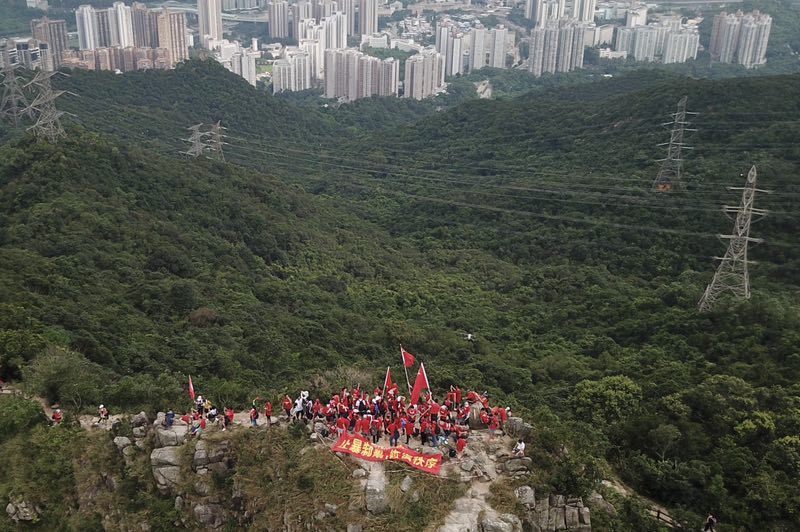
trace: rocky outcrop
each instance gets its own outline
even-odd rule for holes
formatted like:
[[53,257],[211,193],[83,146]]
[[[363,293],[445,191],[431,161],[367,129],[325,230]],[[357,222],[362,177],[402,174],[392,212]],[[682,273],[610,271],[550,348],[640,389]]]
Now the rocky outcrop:
[[560,495],[553,495],[537,498],[532,487],[522,486],[515,491],[518,501],[526,508],[526,514],[524,520],[524,529],[536,532],[553,532],[561,530],[567,530],[581,532],[591,532],[590,511],[579,498],[567,499]]
[[496,514],[486,513],[480,523],[480,528],[482,532],[518,532],[522,530],[522,524],[519,518],[512,514]]
[[151,453],[150,458],[153,474],[160,492],[166,494],[173,492],[181,482],[181,466],[183,463],[182,449],[177,447],[165,447],[154,449]]
[[370,473],[367,479],[365,489],[365,501],[367,511],[373,514],[381,514],[387,509],[388,503],[386,496],[386,480],[382,463],[372,463],[370,466]]
[[504,462],[499,462],[499,469],[511,475],[518,473],[526,473],[530,471],[532,466],[532,459],[528,457],[520,457],[516,458],[510,458]]
[[160,426],[156,426],[155,433],[155,445],[158,447],[162,447],[182,445],[186,440],[188,432],[188,427],[185,425],[173,425],[171,428],[165,428]]
[[6,512],[11,520],[18,524],[21,521],[25,522],[36,521],[41,514],[41,510],[37,506],[19,499],[12,499],[6,507]]
[[219,528],[223,522],[223,511],[221,506],[217,504],[198,504],[193,509],[193,516],[197,522],[208,528]]
[[526,438],[532,432],[533,428],[531,424],[524,422],[523,418],[515,417],[510,417],[505,424],[504,429],[507,434],[514,438]]

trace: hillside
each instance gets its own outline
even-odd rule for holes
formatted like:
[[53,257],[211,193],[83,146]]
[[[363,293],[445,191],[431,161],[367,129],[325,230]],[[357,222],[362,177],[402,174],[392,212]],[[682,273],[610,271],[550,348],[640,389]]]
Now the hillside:
[[[379,382],[387,364],[396,362],[399,341],[424,358],[434,388],[454,384],[486,391],[532,421],[538,430],[531,441],[540,484],[567,496],[586,496],[610,468],[692,525],[711,510],[725,522],[745,529],[796,529],[800,394],[797,218],[799,93],[797,76],[718,81],[632,77],[496,102],[470,102],[377,137],[318,120],[317,112],[291,106],[209,71],[208,90],[194,100],[177,90],[174,105],[165,97],[177,81],[190,84],[207,75],[202,64],[187,69],[132,77],[121,113],[82,94],[69,101],[85,129],[99,129],[118,138],[71,129],[72,139],[52,147],[21,138],[0,148],[0,350],[3,378],[21,379],[33,390],[80,412],[103,402],[120,411],[160,410],[180,403],[187,373],[211,397],[243,407],[256,395],[271,397],[306,386],[314,393],[330,393],[345,382]],[[725,186],[740,186],[751,162],[759,166],[759,185],[777,192],[756,202],[773,212],[752,231],[766,243],[753,247],[753,299],[746,303],[726,299],[716,312],[698,315],[695,306],[724,247],[714,236],[731,228],[718,206],[739,201]],[[649,193],[657,147],[668,135],[659,125],[684,93],[697,116],[696,152],[687,157],[687,190],[667,196]],[[128,141],[155,133],[165,142],[191,123],[221,119],[230,129],[229,160],[248,162],[249,168],[206,160],[184,160]],[[98,74],[98,98],[128,81]],[[225,94],[239,94],[260,103],[247,115]],[[623,526],[640,531],[633,511]]]

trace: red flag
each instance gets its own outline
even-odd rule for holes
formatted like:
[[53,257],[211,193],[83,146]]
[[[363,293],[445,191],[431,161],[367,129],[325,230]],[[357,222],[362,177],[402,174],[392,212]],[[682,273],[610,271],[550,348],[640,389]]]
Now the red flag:
[[195,399],[195,392],[192,381],[191,376],[189,376],[189,381],[188,388],[190,397],[193,402]]
[[387,370],[383,387],[384,396],[386,392],[386,390],[391,390],[394,385],[393,384],[390,372],[390,367],[387,367]]
[[430,390],[430,387],[427,376],[425,371],[424,364],[421,364],[415,382],[411,395],[410,405],[411,403],[413,405],[419,403],[419,398],[423,390]]
[[401,345],[401,353],[403,360],[404,367],[408,368],[409,367],[413,366],[415,362],[415,356],[405,350],[404,350]]

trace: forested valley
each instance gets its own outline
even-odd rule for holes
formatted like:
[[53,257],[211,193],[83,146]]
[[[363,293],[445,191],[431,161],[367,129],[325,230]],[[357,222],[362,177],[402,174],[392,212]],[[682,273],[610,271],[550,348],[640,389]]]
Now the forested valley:
[[[559,84],[521,96],[493,101],[466,99],[434,113],[397,100],[374,98],[352,107],[309,108],[260,93],[212,62],[192,61],[172,72],[76,73],[53,82],[75,94],[62,97],[69,137],[55,145],[37,143],[23,130],[0,129],[0,364],[3,378],[79,412],[103,402],[120,411],[158,411],[183,402],[187,374],[209,395],[242,409],[257,395],[270,398],[302,388],[325,395],[348,383],[380,381],[387,365],[397,363],[400,342],[424,359],[434,389],[455,384],[487,392],[531,421],[538,482],[569,495],[584,496],[612,473],[693,527],[710,511],[741,531],[800,529],[800,220],[800,75],[697,80],[664,73],[630,73],[605,80]],[[756,206],[770,212],[752,227],[751,259],[752,299],[723,298],[713,312],[699,313],[696,306],[727,244],[716,236],[729,233],[733,223],[721,205],[738,205],[745,176],[754,164],[759,178]],[[64,446],[10,401],[0,404],[0,468],[11,473],[0,482],[0,496],[19,488],[23,461],[45,464]],[[669,194],[651,191],[670,131],[663,126],[684,94],[692,115],[682,186]],[[188,126],[219,121],[227,128],[226,161],[182,156]],[[643,530],[655,526],[635,507],[607,525],[614,530]],[[55,460],[22,488],[35,494],[64,473]]]

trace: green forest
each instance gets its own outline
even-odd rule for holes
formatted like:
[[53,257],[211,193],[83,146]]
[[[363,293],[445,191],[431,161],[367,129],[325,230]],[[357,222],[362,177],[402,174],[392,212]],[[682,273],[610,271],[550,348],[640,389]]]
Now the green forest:
[[[269,397],[303,388],[322,395],[354,382],[379,382],[387,364],[398,365],[399,342],[425,362],[434,392],[453,384],[484,391],[535,424],[532,445],[542,484],[569,495],[585,495],[613,473],[694,528],[709,511],[735,530],[797,530],[800,526],[800,252],[797,204],[800,180],[800,75],[703,80],[647,71],[590,81],[577,79],[494,101],[453,100],[437,112],[378,97],[339,108],[312,107],[259,92],[212,62],[192,62],[170,72],[105,73],[77,72],[53,82],[74,94],[61,97],[68,136],[56,145],[35,141],[24,129],[0,131],[0,376],[75,412],[92,411],[101,402],[120,412],[182,408],[188,374],[203,394],[242,409],[255,396]],[[729,233],[733,223],[720,206],[737,204],[750,166],[758,170],[757,206],[770,212],[753,226],[750,256],[751,300],[724,297],[711,313],[698,313],[696,305],[727,245],[716,236]],[[66,443],[33,426],[41,420],[23,406],[0,402],[0,464],[11,473],[0,484],[0,498]],[[692,114],[682,185],[670,194],[651,192],[671,114],[684,94]],[[227,129],[225,161],[182,156],[188,126],[220,120]],[[623,513],[608,529],[649,530],[640,514]],[[42,479],[64,478],[59,459],[38,469]],[[43,480],[22,485],[27,494],[41,493]],[[48,513],[64,508],[50,499]]]

